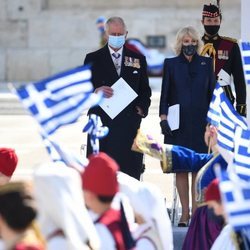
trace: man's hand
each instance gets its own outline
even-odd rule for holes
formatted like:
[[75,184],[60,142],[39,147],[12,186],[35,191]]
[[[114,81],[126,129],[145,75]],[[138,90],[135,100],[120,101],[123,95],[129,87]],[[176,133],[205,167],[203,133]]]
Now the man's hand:
[[136,108],[137,114],[143,117],[144,117],[144,114],[142,109],[138,106],[136,106]]
[[113,96],[113,89],[111,87],[107,86],[102,86],[100,87],[95,89],[95,93],[99,93],[97,92],[102,91],[104,95],[105,98],[109,98]]
[[173,136],[173,135],[170,128],[167,120],[162,120],[160,123],[162,134],[166,136],[167,135]]

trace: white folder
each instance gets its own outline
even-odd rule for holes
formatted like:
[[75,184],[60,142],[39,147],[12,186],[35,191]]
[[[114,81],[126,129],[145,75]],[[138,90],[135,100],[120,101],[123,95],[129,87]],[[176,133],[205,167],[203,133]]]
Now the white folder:
[[167,120],[169,125],[171,129],[171,131],[179,129],[180,119],[180,104],[176,104],[171,106],[168,108],[168,113]]
[[113,96],[109,98],[103,98],[105,99],[101,102],[100,107],[109,115],[111,119],[113,119],[125,108],[135,99],[138,95],[127,83],[121,76],[111,87],[113,90]]

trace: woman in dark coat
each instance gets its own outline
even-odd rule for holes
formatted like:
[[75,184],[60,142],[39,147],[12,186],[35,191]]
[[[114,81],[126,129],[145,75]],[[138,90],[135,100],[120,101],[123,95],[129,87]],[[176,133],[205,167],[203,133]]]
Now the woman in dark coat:
[[[173,58],[165,59],[160,102],[160,107],[159,114],[161,119],[160,123],[165,143],[183,146],[201,153],[207,152],[207,148],[204,141],[204,135],[206,124],[206,117],[209,105],[212,95],[215,83],[212,60],[210,58],[199,56],[198,54],[202,45],[199,34],[193,27],[185,27],[179,31],[177,35],[175,48],[177,56]],[[179,226],[187,226],[190,217],[189,213],[188,178],[188,173],[176,173],[176,183],[182,207],[182,217],[181,215]],[[175,104],[180,104],[180,120],[179,129],[171,131],[167,121],[169,107]],[[193,184],[195,179],[196,173],[192,173],[192,194],[194,193]],[[192,213],[195,209],[194,195],[192,195]]]

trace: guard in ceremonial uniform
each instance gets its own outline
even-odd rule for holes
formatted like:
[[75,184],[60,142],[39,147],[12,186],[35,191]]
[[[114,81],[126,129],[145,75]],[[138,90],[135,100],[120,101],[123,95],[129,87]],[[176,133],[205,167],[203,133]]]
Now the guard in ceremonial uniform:
[[[205,33],[202,39],[205,44],[201,53],[201,55],[208,55],[214,59],[214,67],[215,73],[218,79],[220,78],[223,79],[222,86],[227,96],[230,100],[233,105],[236,97],[236,109],[240,115],[246,116],[246,88],[243,71],[242,62],[240,51],[238,44],[236,39],[231,38],[227,37],[223,37],[218,34],[220,27],[222,17],[220,9],[218,6],[211,4],[209,5],[204,5],[203,9],[202,18],[202,23],[204,27]],[[231,89],[230,82],[231,74],[233,77],[236,96],[234,97]]]
[[163,196],[159,188],[154,185],[136,180],[128,175],[121,172],[118,172],[118,179],[120,192],[128,197],[130,203],[134,211],[135,219],[135,223],[131,227],[133,232],[133,236],[136,241],[136,250],[173,250],[173,234],[169,217],[167,213],[165,205]]
[[84,204],[81,179],[79,173],[74,168],[66,166],[60,162],[43,164],[36,170],[33,176],[34,182],[34,187],[39,216],[38,220],[42,233],[46,240],[46,250],[53,250],[57,249],[64,250],[72,249],[93,250],[99,249],[100,241],[92,221]]
[[85,169],[81,174],[82,180],[82,185],[85,203],[88,208],[96,229],[100,238],[101,245],[99,249],[102,250],[131,250],[135,247],[135,242],[132,237],[129,229],[122,205],[120,209],[114,209],[111,205],[113,199],[118,192],[119,188],[117,177],[117,172],[119,168],[118,164],[104,152],[99,152],[101,153],[91,155],[89,158],[89,163]]

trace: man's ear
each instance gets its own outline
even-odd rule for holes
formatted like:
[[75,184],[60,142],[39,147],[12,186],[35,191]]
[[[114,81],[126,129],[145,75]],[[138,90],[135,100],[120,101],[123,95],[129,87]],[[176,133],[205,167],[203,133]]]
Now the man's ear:
[[201,23],[203,26],[204,24],[204,20],[202,18]]
[[104,37],[107,42],[108,40],[108,35],[106,31],[104,34]]

